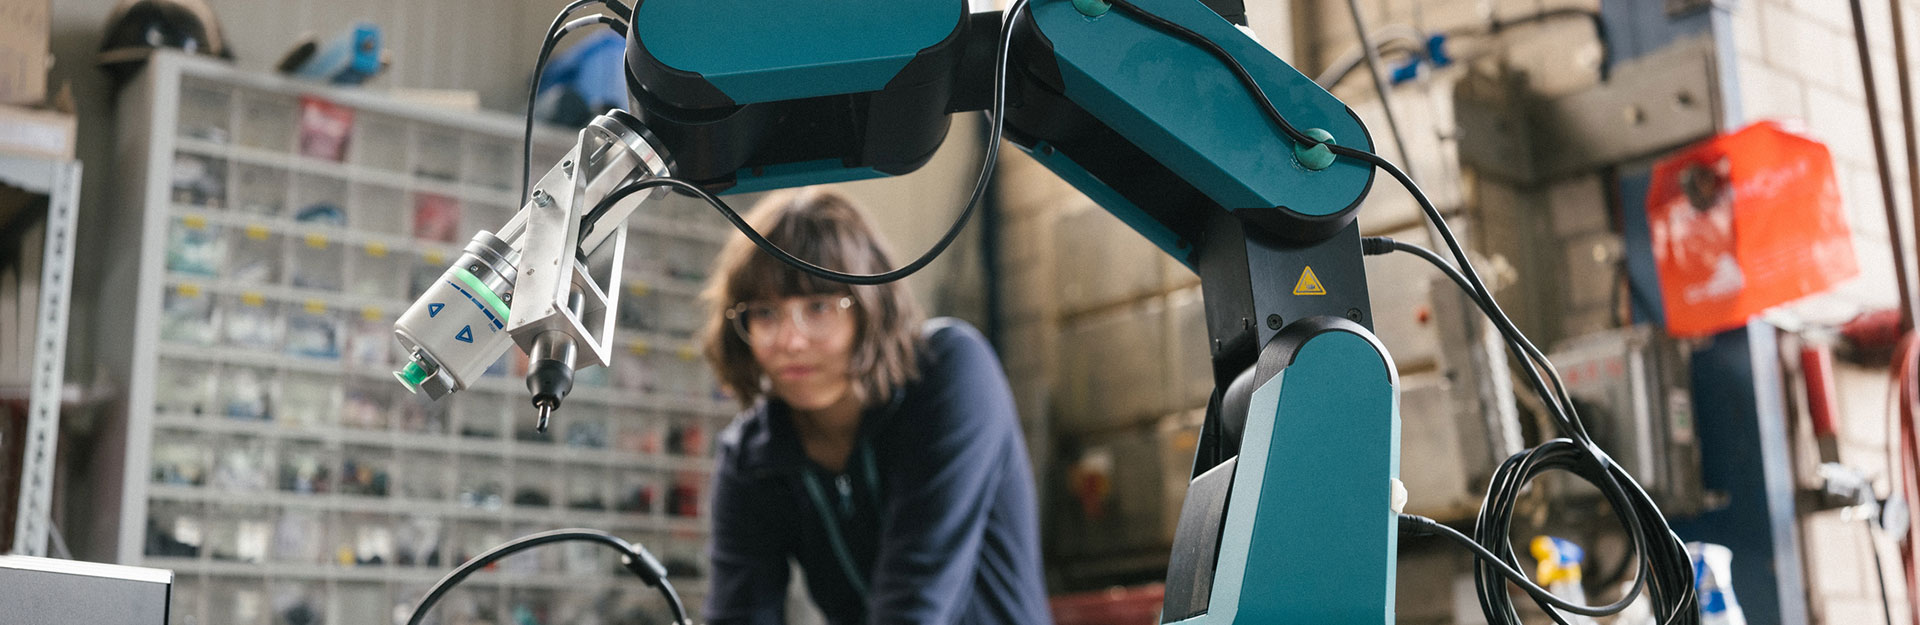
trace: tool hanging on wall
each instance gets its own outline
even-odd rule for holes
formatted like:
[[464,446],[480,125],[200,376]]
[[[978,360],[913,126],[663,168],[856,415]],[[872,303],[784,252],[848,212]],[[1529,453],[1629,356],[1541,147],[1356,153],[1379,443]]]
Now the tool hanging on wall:
[[365,22],[354,24],[323,43],[310,34],[304,35],[301,41],[287,51],[275,65],[277,71],[297,78],[320,81],[338,85],[360,85],[384,72],[391,64],[391,55],[383,48],[382,31],[377,25]]

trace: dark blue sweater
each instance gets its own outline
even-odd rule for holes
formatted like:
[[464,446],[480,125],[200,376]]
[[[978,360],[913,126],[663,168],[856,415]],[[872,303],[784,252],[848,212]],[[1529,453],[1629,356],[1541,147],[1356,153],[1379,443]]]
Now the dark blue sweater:
[[712,625],[785,624],[784,603],[791,558],[803,570],[811,598],[831,623],[1050,625],[1043,582],[1035,491],[1027,451],[1006,379],[989,345],[975,328],[954,319],[934,319],[925,326],[926,347],[920,358],[920,379],[863,414],[854,451],[842,474],[829,473],[806,457],[787,407],[777,400],[761,402],[741,415],[720,437],[714,478],[711,582],[704,617]]

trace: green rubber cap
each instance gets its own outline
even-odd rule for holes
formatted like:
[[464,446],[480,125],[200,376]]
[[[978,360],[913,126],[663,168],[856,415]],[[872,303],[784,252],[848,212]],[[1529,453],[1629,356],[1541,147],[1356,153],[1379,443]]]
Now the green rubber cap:
[[420,383],[428,378],[428,374],[418,361],[411,361],[402,370],[394,373],[395,377],[411,392],[418,393]]
[[1098,17],[1107,13],[1111,8],[1111,4],[1104,0],[1073,0],[1072,5],[1081,13],[1089,17]]
[[[1335,161],[1335,155],[1326,145],[1316,144],[1309,146],[1296,143],[1294,147],[1294,153],[1297,162],[1308,169],[1316,171],[1322,170],[1330,166]],[[1333,137],[1328,131],[1318,128],[1310,128],[1302,131],[1304,135],[1321,142],[1333,143]]]

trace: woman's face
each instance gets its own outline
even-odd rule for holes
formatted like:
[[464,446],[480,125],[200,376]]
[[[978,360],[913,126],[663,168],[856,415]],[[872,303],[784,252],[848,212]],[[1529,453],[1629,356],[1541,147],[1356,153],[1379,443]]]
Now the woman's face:
[[749,344],[758,365],[771,381],[771,393],[795,409],[806,411],[819,410],[832,406],[848,397],[852,390],[849,368],[856,332],[852,299],[841,295],[791,297],[746,303],[736,307],[737,323]]

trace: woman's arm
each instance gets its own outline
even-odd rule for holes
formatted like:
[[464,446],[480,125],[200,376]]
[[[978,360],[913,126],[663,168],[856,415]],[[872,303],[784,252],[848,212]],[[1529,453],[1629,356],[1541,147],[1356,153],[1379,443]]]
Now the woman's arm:
[[882,538],[874,575],[869,623],[952,623],[971,595],[986,527],[1008,461],[1026,462],[1024,455],[1009,452],[1020,426],[1005,376],[985,339],[972,327],[956,323],[936,331],[928,340],[929,365],[909,402],[914,412],[899,415],[887,446],[887,502],[882,521]]
[[786,620],[784,610],[789,578],[790,524],[780,522],[784,513],[778,509],[781,498],[776,485],[766,480],[754,480],[739,473],[732,462],[738,439],[729,442],[724,434],[716,457],[712,505],[713,530],[709,551],[711,565],[709,590],[703,615],[710,625],[784,625]]

